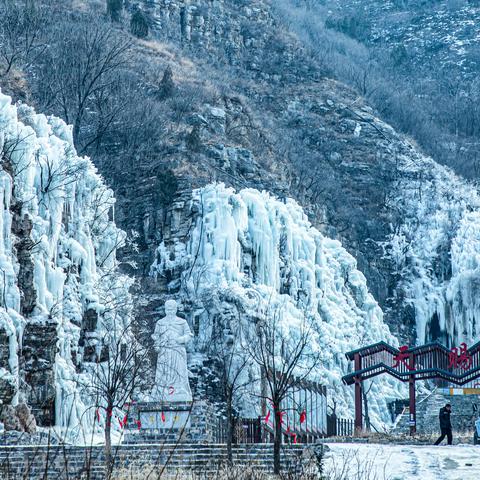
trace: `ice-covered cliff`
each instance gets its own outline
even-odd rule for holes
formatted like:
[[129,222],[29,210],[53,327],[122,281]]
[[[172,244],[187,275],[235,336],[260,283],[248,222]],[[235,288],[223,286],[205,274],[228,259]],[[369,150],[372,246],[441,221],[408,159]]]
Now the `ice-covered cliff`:
[[392,233],[384,244],[386,256],[392,260],[398,276],[397,293],[403,296],[402,301],[411,308],[416,327],[416,343],[421,344],[427,341],[437,340],[448,345],[457,345],[463,341],[469,344],[479,340],[480,302],[480,199],[476,187],[461,179],[448,169],[439,165],[429,158],[417,153],[411,147],[411,155],[400,155],[397,160],[397,181],[389,196],[388,201],[392,208],[399,212],[397,224],[391,225]]
[[[195,220],[187,245],[179,241],[170,246],[160,245],[153,269],[154,274],[174,278],[181,271],[181,291],[185,301],[194,304],[194,329],[197,335],[195,348],[205,352],[211,339],[212,325],[218,312],[211,308],[211,299],[217,295],[227,303],[240,303],[247,315],[258,315],[258,310],[278,312],[287,335],[293,335],[305,317],[312,326],[311,349],[321,353],[321,365],[312,374],[312,379],[332,387],[339,402],[339,409],[343,414],[351,413],[353,404],[353,389],[341,386],[341,377],[349,368],[344,353],[352,349],[381,340],[397,344],[383,320],[383,313],[367,288],[364,276],[357,270],[355,259],[335,240],[327,238],[311,225],[301,207],[291,199],[280,200],[265,192],[247,188],[237,192],[221,184],[212,184],[194,192],[191,208],[195,215]],[[389,378],[383,378],[373,383],[370,399],[374,422],[388,421],[387,402],[402,396],[400,384]]]
[[6,387],[1,391],[8,394],[3,403],[25,401],[40,415],[48,411],[42,423],[68,431],[70,437],[79,437],[83,425],[93,425],[93,409],[87,410],[92,401],[83,388],[93,381],[88,366],[99,359],[107,346],[106,331],[120,333],[127,328],[130,280],[116,271],[115,249],[124,241],[124,233],[116,227],[113,218],[114,198],[89,159],[77,156],[72,139],[71,128],[58,118],[41,115],[24,105],[13,106],[9,97],[0,93],[0,151],[2,156],[0,176],[0,277],[3,281],[0,296],[0,331],[6,339],[6,344],[0,344],[0,352],[8,348],[8,362],[0,364],[0,382]]

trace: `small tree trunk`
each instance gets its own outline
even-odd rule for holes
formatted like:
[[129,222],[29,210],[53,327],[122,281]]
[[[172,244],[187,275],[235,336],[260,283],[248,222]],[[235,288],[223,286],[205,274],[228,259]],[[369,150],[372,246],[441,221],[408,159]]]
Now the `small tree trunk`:
[[369,410],[367,394],[364,390],[362,393],[363,397],[364,408],[365,414],[365,421],[366,431],[369,432],[371,431],[371,426],[369,414]]
[[107,409],[107,412],[105,426],[105,453],[106,479],[109,480],[111,476],[113,468],[112,459],[111,434],[111,430],[112,414],[113,408],[109,406]]
[[232,408],[232,400],[231,395],[227,394],[227,400],[226,404],[227,414],[227,455],[228,461],[231,465],[233,463],[233,459],[232,446],[233,442],[234,424],[234,420]]
[[280,409],[280,405],[274,403],[273,406],[275,413],[275,422],[274,445],[274,474],[279,476],[281,467],[280,466],[281,454],[282,432],[282,417]]

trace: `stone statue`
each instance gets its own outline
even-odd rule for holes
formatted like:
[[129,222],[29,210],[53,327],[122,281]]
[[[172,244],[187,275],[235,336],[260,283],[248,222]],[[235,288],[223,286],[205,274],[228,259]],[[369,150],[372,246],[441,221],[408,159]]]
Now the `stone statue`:
[[158,354],[155,379],[155,384],[151,392],[152,400],[174,402],[187,402],[192,401],[192,396],[189,384],[187,365],[186,344],[190,341],[193,336],[186,320],[176,316],[177,310],[177,304],[175,300],[168,300],[165,304],[165,317],[157,321],[155,330],[152,336],[154,343],[154,347]]

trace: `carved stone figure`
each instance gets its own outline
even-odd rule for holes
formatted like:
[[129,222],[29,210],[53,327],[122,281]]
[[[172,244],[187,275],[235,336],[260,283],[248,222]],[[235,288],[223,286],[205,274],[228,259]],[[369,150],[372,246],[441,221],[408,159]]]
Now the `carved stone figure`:
[[155,380],[155,384],[152,390],[151,396],[153,400],[159,401],[178,402],[186,402],[193,401],[188,378],[186,345],[193,336],[185,319],[176,316],[177,310],[177,304],[175,300],[168,300],[165,304],[165,317],[157,321],[153,337],[155,350],[158,352]]

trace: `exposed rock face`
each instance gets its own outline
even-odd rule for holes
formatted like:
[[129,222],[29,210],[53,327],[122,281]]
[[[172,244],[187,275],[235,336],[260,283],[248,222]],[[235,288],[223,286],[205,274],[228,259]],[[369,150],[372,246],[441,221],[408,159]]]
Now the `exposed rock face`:
[[2,422],[6,431],[11,431],[24,432],[30,434],[36,433],[37,427],[35,418],[31,412],[29,407],[25,403],[21,403],[14,407],[11,405],[0,406],[0,422]]
[[18,419],[23,432],[24,431],[27,433],[32,434],[36,432],[37,427],[35,418],[30,409],[25,403],[19,403],[15,408],[15,413]]
[[[154,20],[154,27],[163,36],[184,46],[204,50],[221,50],[229,63],[244,63],[246,59],[244,50],[245,46],[251,50],[263,48],[270,37],[270,32],[274,27],[275,23],[264,2],[254,2],[219,0],[215,1],[203,0],[156,0],[145,2],[145,8]],[[261,30],[249,28],[251,18],[257,19],[265,28]],[[251,68],[259,68],[252,57],[251,62]]]
[[17,417],[14,405],[3,405],[1,411],[0,418],[0,422],[4,424],[5,431],[15,430],[13,431],[23,431],[22,428],[23,428],[19,418]]
[[58,323],[52,320],[43,323],[27,324],[24,332],[23,341],[22,358],[23,362],[22,369],[24,373],[24,377],[28,391],[27,396],[27,402],[32,408],[41,425],[54,425],[55,417],[55,397],[56,393],[55,376],[55,357],[58,349],[57,345],[58,337],[57,331]]
[[26,215],[22,213],[22,205],[19,203],[12,203],[11,207],[12,213],[12,232],[15,236],[15,243],[16,255],[19,266],[18,281],[21,297],[21,313],[26,316],[30,315],[35,307],[36,297],[36,293],[34,283],[34,264],[32,256],[32,250],[34,243],[31,237],[32,227],[32,220]]
[[13,379],[7,376],[2,376],[0,379],[0,398],[2,402],[2,405],[9,405],[12,400],[17,392],[17,388]]

